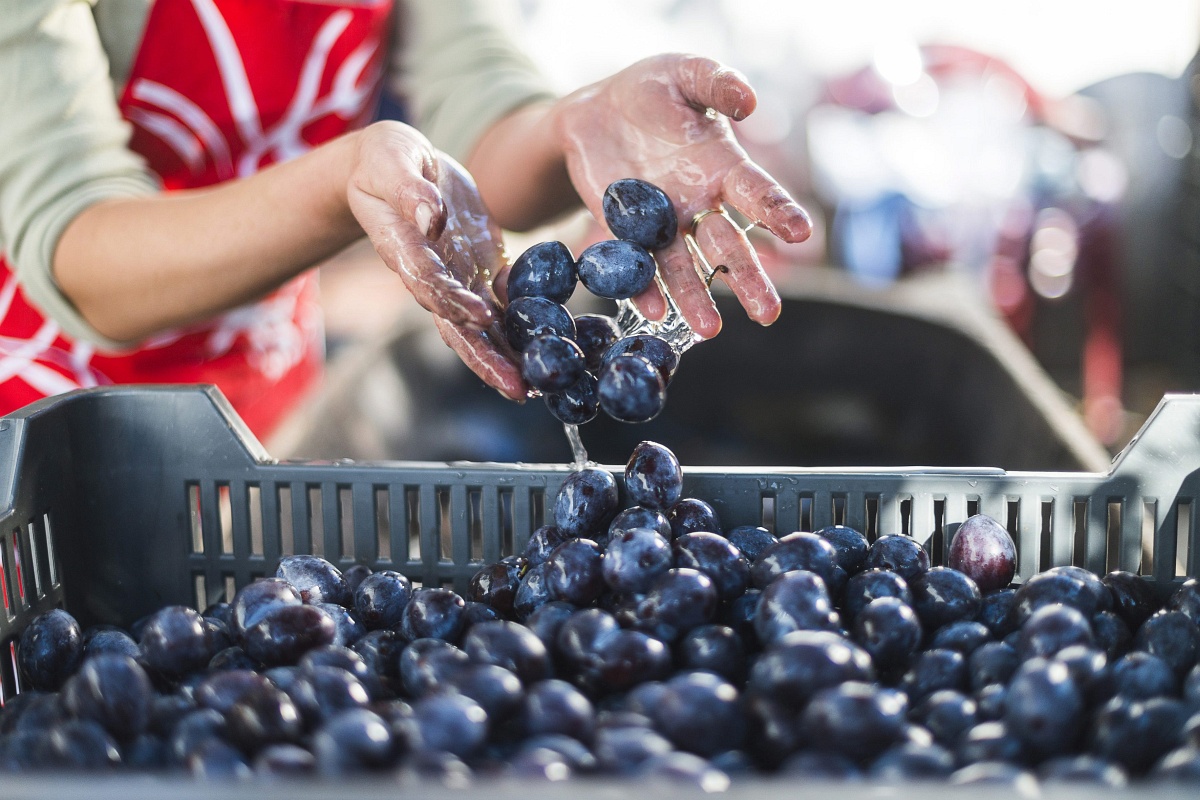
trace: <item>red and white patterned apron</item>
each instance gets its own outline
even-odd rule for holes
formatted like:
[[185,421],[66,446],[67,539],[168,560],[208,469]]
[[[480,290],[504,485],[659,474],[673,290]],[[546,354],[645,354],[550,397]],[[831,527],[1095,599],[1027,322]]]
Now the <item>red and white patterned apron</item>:
[[[142,40],[119,106],[124,117],[134,126],[130,147],[143,156],[168,190],[207,186],[251,174],[267,165],[303,154],[316,145],[369,122],[376,108],[387,47],[392,0],[342,0],[156,0],[149,14]],[[78,388],[110,383],[212,383],[218,385],[251,429],[264,438],[320,376],[324,348],[315,272],[306,272],[259,302],[230,311],[211,321],[157,336],[136,350],[117,354],[97,352],[91,344],[70,338],[25,299],[8,264],[0,256],[0,413],[7,413],[39,398]]]

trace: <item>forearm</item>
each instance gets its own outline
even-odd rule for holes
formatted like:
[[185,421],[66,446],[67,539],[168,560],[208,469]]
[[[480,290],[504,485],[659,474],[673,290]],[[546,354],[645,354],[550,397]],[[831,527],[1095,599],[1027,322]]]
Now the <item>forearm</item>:
[[347,184],[355,162],[358,134],[349,134],[292,161],[272,167],[250,177],[206,189],[171,192],[145,198],[112,200],[89,207],[67,226],[55,251],[53,270],[59,288],[97,332],[116,341],[136,341],[172,327],[195,322],[256,299],[363,235],[347,204]]
[[556,104],[538,103],[523,107],[499,120],[486,131],[467,159],[465,165],[476,181],[481,196],[494,217],[503,228],[516,231],[528,230],[580,205],[580,199],[570,179],[557,129]]

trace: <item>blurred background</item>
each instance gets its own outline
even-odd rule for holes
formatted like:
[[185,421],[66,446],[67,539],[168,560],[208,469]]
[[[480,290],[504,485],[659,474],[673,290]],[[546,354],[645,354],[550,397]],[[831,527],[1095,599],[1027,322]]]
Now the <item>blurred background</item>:
[[[1128,441],[1165,391],[1200,391],[1200,207],[1196,203],[1195,111],[1190,66],[1200,43],[1200,0],[1162,0],[1148,4],[1068,0],[959,3],[947,0],[809,2],[805,0],[521,0],[506,7],[512,33],[565,93],[649,55],[673,50],[703,53],[743,71],[759,93],[759,110],[735,128],[747,151],[812,210],[819,230],[807,244],[784,247],[762,235],[755,243],[785,296],[784,318],[768,334],[739,324],[740,312],[723,304],[728,327],[722,335],[689,351],[664,417],[649,425],[583,430],[588,447],[631,448],[640,438],[675,437],[688,464],[990,464],[1015,469],[1094,468]],[[357,247],[322,270],[333,369],[327,392],[273,449],[304,456],[557,460],[564,445],[551,426],[546,450],[527,443],[549,413],[535,400],[514,417],[439,352],[396,279]],[[540,230],[507,237],[512,256],[538,240],[561,239],[575,250],[606,234],[583,212]]]

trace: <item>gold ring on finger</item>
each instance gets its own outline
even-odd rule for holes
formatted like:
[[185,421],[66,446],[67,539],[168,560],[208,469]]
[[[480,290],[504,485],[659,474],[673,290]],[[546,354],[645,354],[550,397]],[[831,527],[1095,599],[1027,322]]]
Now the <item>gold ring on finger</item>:
[[729,218],[723,207],[715,209],[707,209],[697,213],[692,220],[692,227],[693,231],[697,230],[699,224],[706,216],[713,214],[718,214],[724,217],[728,220]]

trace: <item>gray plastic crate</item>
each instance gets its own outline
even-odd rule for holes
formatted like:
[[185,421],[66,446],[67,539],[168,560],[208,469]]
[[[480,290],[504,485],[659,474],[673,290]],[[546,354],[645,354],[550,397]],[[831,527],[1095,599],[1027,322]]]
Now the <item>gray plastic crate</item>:
[[[272,569],[283,552],[316,552],[344,567],[356,562],[399,571],[419,582],[463,589],[478,567],[524,547],[570,465],[386,462],[281,462],[271,459],[215,388],[126,387],[85,390],[41,402],[0,420],[0,634],[12,657],[0,660],[0,682],[6,697],[19,690],[14,667],[16,638],[33,615],[61,605],[85,623],[129,623],[167,603],[208,604]],[[1005,523],[1018,543],[1021,578],[1053,565],[1078,564],[1099,573],[1120,568],[1150,576],[1164,594],[1195,569],[1200,536],[1194,505],[1200,492],[1200,396],[1167,396],[1107,473],[1008,472],[1000,469],[892,468],[685,468],[685,494],[710,500],[726,525],[763,524],[781,533],[839,523],[861,528],[871,537],[900,532],[929,543],[935,563],[941,561],[956,525],[974,512],[988,513]],[[6,785],[20,796],[67,796],[70,783],[53,793],[19,781]],[[155,797],[162,783],[134,783]]]

